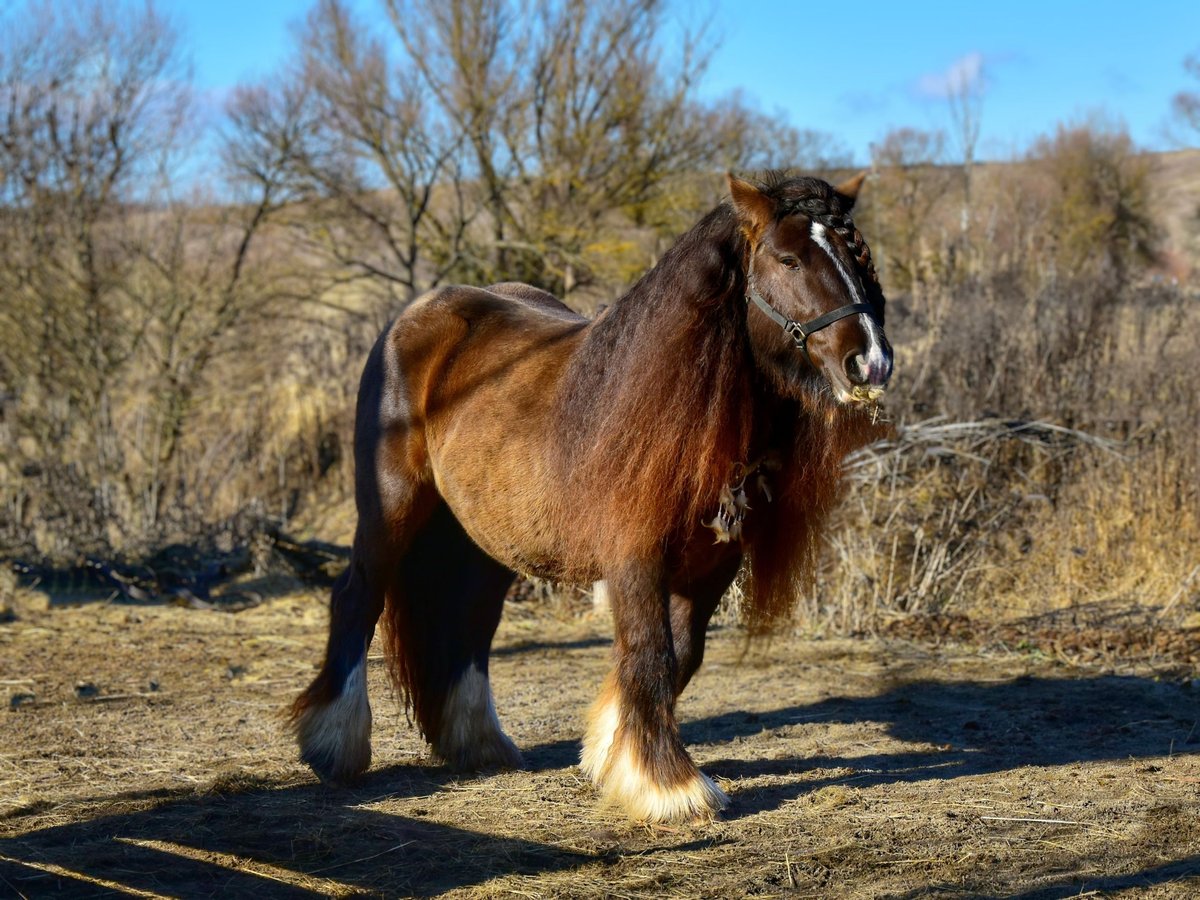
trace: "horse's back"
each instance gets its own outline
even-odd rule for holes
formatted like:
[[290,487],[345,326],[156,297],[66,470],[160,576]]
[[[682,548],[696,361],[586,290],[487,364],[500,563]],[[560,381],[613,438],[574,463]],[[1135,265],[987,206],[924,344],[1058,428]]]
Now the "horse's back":
[[483,288],[459,285],[444,286],[429,292],[410,303],[390,325],[380,340],[403,369],[410,374],[420,367],[471,367],[484,355],[493,360],[513,356],[540,355],[585,328],[590,321],[569,308],[550,293],[526,284],[507,282]]
[[488,286],[487,291],[512,299],[532,309],[539,310],[571,322],[583,322],[587,320],[569,307],[558,298],[544,290],[522,282],[502,282]]
[[[434,486],[477,544],[511,568],[527,571],[549,571],[557,524],[550,521],[552,498],[561,492],[554,458],[555,404],[564,371],[585,334],[588,322],[551,295],[527,285],[508,283],[486,288],[450,286],[434,290],[410,304],[385,332],[364,378],[379,383],[365,407],[360,398],[359,425],[376,416],[376,410],[397,410],[394,427],[370,428],[361,445],[372,478],[384,483],[397,477]],[[369,461],[384,461],[382,469]]]
[[521,282],[501,282],[484,288],[462,285],[448,285],[430,291],[410,303],[392,325],[419,320],[424,324],[439,316],[454,316],[474,329],[491,324],[518,328],[533,333],[545,330],[549,333],[558,333],[565,325],[577,328],[586,325],[589,320],[573,310],[549,292]]

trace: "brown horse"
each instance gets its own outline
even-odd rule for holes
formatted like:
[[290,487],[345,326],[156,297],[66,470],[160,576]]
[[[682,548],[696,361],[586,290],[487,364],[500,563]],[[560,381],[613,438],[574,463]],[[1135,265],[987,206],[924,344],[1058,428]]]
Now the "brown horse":
[[462,769],[521,766],[521,754],[499,726],[488,681],[488,655],[507,589],[518,571],[557,581],[606,581],[615,625],[614,665],[591,712],[580,764],[593,781],[636,820],[675,821],[710,815],[728,803],[723,793],[698,770],[682,745],[674,713],[677,698],[701,663],[707,624],[724,592],[744,564],[746,613],[751,630],[764,630],[783,618],[812,577],[817,538],[838,493],[842,458],[875,436],[871,406],[890,378],[893,357],[882,330],[884,302],[865,243],[848,216],[864,176],[835,188],[815,178],[776,178],[756,185],[729,176],[732,199],[703,217],[630,291],[589,322],[545,292],[523,284],[441,288],[414,301],[383,333],[369,356],[360,386],[355,439],[357,526],[351,564],[332,589],[330,635],[323,667],[292,709],[302,757],[324,779],[343,782],[369,766],[371,717],[365,678],[365,654],[382,613],[390,673],[436,756]]

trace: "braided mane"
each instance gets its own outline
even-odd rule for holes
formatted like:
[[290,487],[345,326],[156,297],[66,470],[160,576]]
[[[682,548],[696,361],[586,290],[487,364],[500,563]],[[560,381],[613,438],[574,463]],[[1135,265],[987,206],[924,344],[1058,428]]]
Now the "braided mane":
[[868,245],[850,217],[851,200],[838,193],[829,183],[816,178],[790,176],[784,171],[770,171],[755,185],[777,203],[777,219],[799,213],[835,232],[844,240],[852,256],[860,268],[863,278],[863,285],[869,300],[878,307],[881,323],[883,322],[884,298]]

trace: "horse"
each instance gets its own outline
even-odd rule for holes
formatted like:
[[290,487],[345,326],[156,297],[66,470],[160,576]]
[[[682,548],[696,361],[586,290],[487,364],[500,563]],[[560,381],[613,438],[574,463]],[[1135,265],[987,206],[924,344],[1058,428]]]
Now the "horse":
[[437,759],[463,771],[522,766],[522,756],[497,719],[488,677],[489,652],[507,590],[518,572],[555,582],[605,583],[614,621],[613,665],[589,714],[580,765],[604,797],[641,822],[696,821],[717,815],[729,799],[695,764],[682,743],[675,715],[676,701],[702,662],[708,620],[740,570],[744,587],[743,615],[751,634],[766,632],[787,619],[800,591],[812,584],[819,535],[839,495],[842,458],[880,435],[875,406],[892,373],[892,351],[884,333],[884,298],[866,243],[849,216],[866,173],[835,187],[820,179],[772,174],[757,183],[728,175],[729,197],[701,219],[625,294],[589,321],[538,287],[515,283],[440,287],[414,300],[387,326],[368,356],[358,392],[354,447],[357,524],[349,566],[332,587],[328,640],[321,669],[290,711],[302,758],[325,782],[344,783],[364,772],[372,761],[365,657],[381,615],[386,664],[406,708]]

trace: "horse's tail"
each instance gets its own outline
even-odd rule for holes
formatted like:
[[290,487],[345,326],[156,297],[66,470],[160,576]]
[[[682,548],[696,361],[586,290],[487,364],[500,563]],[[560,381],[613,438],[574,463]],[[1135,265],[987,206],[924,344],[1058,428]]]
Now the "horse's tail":
[[437,611],[434,604],[422,603],[420,586],[416,581],[414,567],[407,558],[397,561],[395,574],[386,591],[380,633],[385,665],[408,718],[431,743],[439,736],[440,712],[445,700],[445,679],[439,665],[439,656],[430,639],[437,630]]
[[445,502],[439,498],[427,520],[414,537],[387,588],[382,619],[382,642],[388,671],[408,714],[438,756],[463,769],[495,765],[506,767],[520,765],[520,756],[498,727],[488,682],[488,659],[492,637],[498,624],[506,592],[514,573],[485,554],[468,536]]

